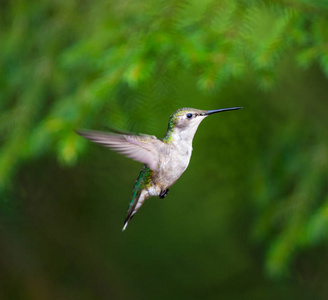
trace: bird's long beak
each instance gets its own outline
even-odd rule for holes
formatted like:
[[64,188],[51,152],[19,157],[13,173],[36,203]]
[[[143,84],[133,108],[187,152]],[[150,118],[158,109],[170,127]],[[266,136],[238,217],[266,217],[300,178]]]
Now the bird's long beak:
[[234,107],[232,108],[226,108],[222,109],[210,110],[202,114],[203,116],[207,116],[215,113],[227,111],[232,110],[237,110],[243,108],[241,107]]

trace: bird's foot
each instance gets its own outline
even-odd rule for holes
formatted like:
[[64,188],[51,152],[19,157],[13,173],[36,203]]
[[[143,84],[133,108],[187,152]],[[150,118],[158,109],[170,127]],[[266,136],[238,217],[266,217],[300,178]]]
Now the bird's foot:
[[169,189],[166,189],[160,192],[162,193],[159,194],[159,198],[161,199],[165,198],[169,191]]

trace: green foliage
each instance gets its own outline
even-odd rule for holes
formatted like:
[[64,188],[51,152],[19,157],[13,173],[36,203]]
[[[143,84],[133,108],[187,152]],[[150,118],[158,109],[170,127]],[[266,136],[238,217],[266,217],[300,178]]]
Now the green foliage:
[[[30,160],[35,162],[44,157],[56,158],[62,165],[73,166],[86,150],[87,142],[76,135],[73,129],[114,127],[137,131],[158,131],[168,117],[177,107],[182,85],[194,84],[200,97],[206,98],[222,92],[226,84],[252,82],[263,92],[274,93],[281,98],[263,103],[263,109],[272,108],[277,111],[272,117],[276,125],[268,129],[270,136],[260,130],[267,126],[266,120],[255,120],[250,115],[246,125],[255,131],[243,129],[255,146],[248,160],[256,166],[245,165],[253,171],[244,183],[250,186],[248,201],[257,214],[253,232],[257,242],[266,246],[266,272],[278,278],[291,267],[298,254],[307,249],[327,242],[328,222],[328,204],[327,178],[328,162],[327,125],[315,125],[315,114],[297,113],[281,106],[293,100],[276,92],[282,78],[293,76],[296,71],[290,71],[289,64],[298,66],[298,73],[316,66],[328,79],[328,5],[326,1],[294,0],[249,1],[237,0],[213,1],[176,1],[89,1],[59,0],[55,1],[17,0],[6,3],[0,13],[0,190],[4,193],[23,163]],[[244,106],[259,107],[250,96]],[[200,108],[208,106],[200,100],[193,104]],[[256,142],[257,138],[266,140],[265,145]],[[323,110],[327,107],[326,99],[323,99]],[[297,118],[306,118],[305,123]],[[190,106],[186,100],[183,106]]]
[[[305,247],[309,247],[326,240],[325,234],[328,225],[325,217],[327,192],[328,164],[327,156],[328,146],[323,137],[318,137],[308,126],[296,126],[291,124],[279,132],[279,137],[272,137],[267,155],[263,156],[264,161],[260,160],[260,169],[255,176],[262,176],[266,174],[264,178],[266,182],[260,182],[263,191],[253,194],[258,200],[258,207],[261,213],[258,223],[255,227],[257,237],[263,240],[271,237],[272,242],[267,257],[267,271],[274,276],[281,275],[289,266],[291,262],[295,257],[295,253]],[[275,144],[273,140],[280,140],[279,144]]]

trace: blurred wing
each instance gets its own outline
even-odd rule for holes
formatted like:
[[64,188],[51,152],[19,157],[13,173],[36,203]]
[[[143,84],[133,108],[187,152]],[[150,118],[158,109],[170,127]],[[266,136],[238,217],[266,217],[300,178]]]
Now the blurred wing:
[[94,142],[110,148],[128,157],[140,162],[147,164],[151,170],[158,171],[158,153],[156,145],[161,142],[155,137],[153,136],[144,135],[140,136],[136,135],[114,134],[110,134],[97,131],[90,131],[84,130],[82,131],[77,131],[77,135],[78,134],[87,139]]

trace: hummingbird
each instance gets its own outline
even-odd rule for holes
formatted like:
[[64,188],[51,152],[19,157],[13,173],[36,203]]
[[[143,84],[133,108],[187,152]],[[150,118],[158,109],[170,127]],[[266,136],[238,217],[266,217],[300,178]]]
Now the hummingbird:
[[203,110],[191,108],[181,108],[176,111],[170,116],[167,131],[163,138],[159,139],[154,136],[142,134],[108,133],[98,131],[84,130],[77,131],[77,134],[91,141],[107,147],[144,164],[134,185],[122,231],[125,230],[129,222],[147,199],[153,196],[157,196],[163,199],[168,193],[170,188],[180,177],[188,167],[192,152],[192,144],[193,138],[199,125],[207,116],[221,112],[241,109],[242,107],[229,108],[210,110]]

